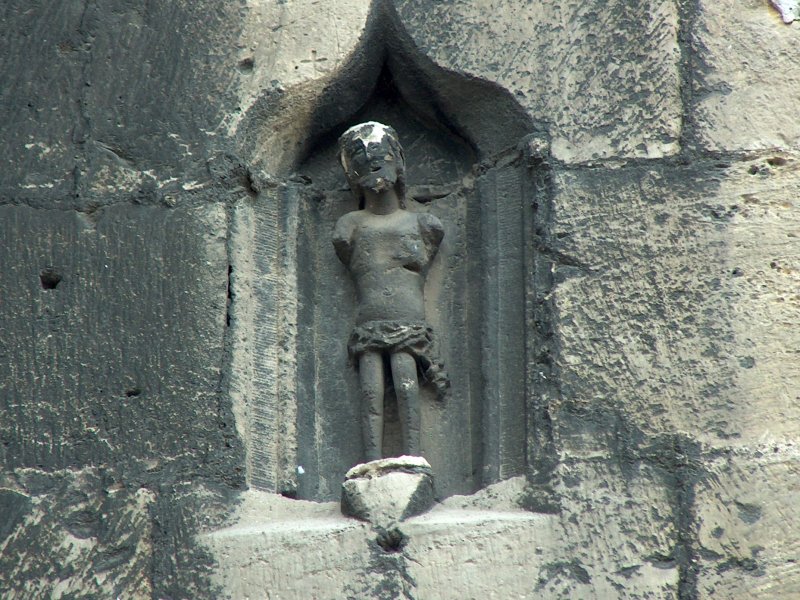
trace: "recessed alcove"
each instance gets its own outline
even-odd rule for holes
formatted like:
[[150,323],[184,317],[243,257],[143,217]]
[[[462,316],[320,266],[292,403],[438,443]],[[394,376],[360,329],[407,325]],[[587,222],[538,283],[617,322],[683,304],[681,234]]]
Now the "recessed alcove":
[[[231,283],[236,289],[232,324],[242,342],[235,346],[232,394],[248,449],[248,481],[253,487],[303,499],[336,500],[345,471],[364,459],[361,431],[361,400],[357,374],[347,355],[347,342],[354,324],[356,301],[352,280],[331,246],[333,227],[341,216],[360,207],[348,187],[337,156],[337,138],[351,125],[370,120],[389,124],[398,132],[407,162],[407,209],[435,214],[445,226],[445,237],[428,273],[425,290],[426,318],[435,331],[438,350],[452,381],[449,397],[441,404],[432,389],[422,388],[422,452],[434,469],[438,497],[471,493],[493,482],[523,474],[540,447],[529,444],[536,411],[534,396],[534,354],[541,355],[534,322],[535,255],[533,238],[536,167],[527,158],[525,141],[536,129],[506,91],[490,83],[441,70],[417,51],[389,15],[377,16],[364,40],[363,50],[313,94],[303,87],[293,103],[285,92],[270,110],[256,107],[242,139],[262,131],[275,153],[259,150],[252,157],[275,183],[262,187],[259,199],[238,208],[233,229],[245,242]],[[400,453],[399,430],[391,385],[387,381],[384,453],[389,456]]]
[[[354,324],[356,301],[352,279],[333,253],[332,232],[338,217],[360,207],[348,188],[338,157],[338,138],[349,125],[366,121],[378,121],[392,126],[398,133],[406,155],[409,210],[431,212],[440,218],[445,228],[445,238],[426,278],[426,315],[435,332],[439,353],[451,377],[451,393],[443,404],[436,400],[434,391],[422,386],[422,452],[434,466],[439,493],[472,493],[480,484],[479,460],[482,449],[480,393],[479,338],[468,333],[481,328],[477,312],[480,284],[474,277],[479,258],[478,246],[470,248],[466,241],[480,237],[477,219],[467,217],[472,191],[468,182],[478,157],[474,147],[445,123],[433,121],[415,111],[399,92],[389,69],[384,68],[367,103],[352,117],[318,137],[296,171],[307,187],[300,190],[298,213],[298,328],[298,373],[316,373],[313,383],[297,378],[298,438],[311,442],[298,444],[298,463],[318,466],[320,478],[299,477],[297,496],[307,498],[336,496],[343,471],[364,460],[361,433],[361,399],[356,372],[345,350]],[[387,456],[400,455],[401,447],[396,402],[390,379],[385,391],[386,412],[384,450]],[[320,454],[317,444],[321,439],[329,452]],[[335,474],[329,482],[322,473]]]

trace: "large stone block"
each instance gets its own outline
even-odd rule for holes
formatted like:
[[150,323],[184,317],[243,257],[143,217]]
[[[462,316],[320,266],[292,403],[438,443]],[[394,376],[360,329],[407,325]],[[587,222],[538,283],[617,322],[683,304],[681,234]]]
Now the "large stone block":
[[251,491],[243,495],[228,527],[207,532],[198,539],[214,554],[216,565],[213,581],[222,590],[217,597],[234,599],[263,597],[292,599],[311,598],[352,598],[354,589],[381,581],[381,572],[372,573],[371,563],[381,550],[367,542],[369,528],[367,524],[342,516],[338,503],[318,503],[290,500],[271,493]]
[[570,0],[566,2],[480,1],[431,2],[427,0],[401,0],[396,6],[405,28],[422,52],[443,68],[470,76],[485,78],[507,89],[534,120],[548,123],[555,157],[573,163],[614,156],[659,157],[677,152],[682,112],[679,81],[678,12],[675,1],[650,1],[637,3]]
[[[249,71],[238,64],[241,59],[236,44],[249,16],[239,3],[226,0],[204,0],[200,2],[174,2],[145,7],[120,0],[88,5],[77,1],[58,2],[6,2],[1,20],[4,59],[0,69],[4,130],[0,154],[0,195],[58,204],[81,203],[97,186],[115,191],[139,189],[142,185],[157,187],[197,186],[206,174],[206,161],[225,146],[225,128],[220,126],[235,110],[239,99],[235,91],[239,81],[248,79]],[[77,191],[82,199],[70,195]]]
[[519,503],[524,495],[524,481],[519,478],[493,485],[471,496],[452,496],[427,514],[410,520],[400,527],[409,539],[404,551],[409,558],[408,568],[421,597],[466,598],[674,598],[678,597],[679,574],[674,555],[677,539],[671,493],[656,470],[643,466],[625,476],[611,463],[596,460],[572,462],[561,467],[561,486],[562,512],[556,516],[519,511]]
[[175,459],[201,462],[230,476],[238,445],[225,442],[233,428],[229,410],[219,404],[227,296],[227,219],[224,206],[209,204],[180,208],[118,204],[90,213],[11,206],[0,207],[0,249],[2,302],[0,324],[0,461],[6,468],[31,467],[47,470],[147,460],[150,469],[159,469]]
[[453,510],[442,507],[409,522],[401,528],[409,537],[404,553],[407,558],[407,572],[414,584],[412,598],[437,597],[445,599],[514,598],[537,597],[537,580],[547,571],[545,566],[552,553],[556,521],[553,516],[529,513],[520,510],[496,511]]
[[711,161],[683,166],[633,167],[602,171],[568,171],[556,173],[557,188],[551,236],[554,276],[555,327],[558,339],[558,364],[564,409],[559,425],[567,449],[590,453],[618,442],[621,430],[630,425],[647,435],[678,431],[709,445],[750,444],[758,441],[794,439],[800,429],[800,405],[797,401],[800,372],[786,366],[797,362],[800,326],[798,216],[793,195],[800,180],[796,156],[766,156],[732,164]]
[[[309,2],[276,2],[261,0],[249,0],[247,4],[247,17],[236,45],[241,69],[245,75],[238,78],[235,88],[238,99],[238,108],[225,117],[228,133],[234,134],[242,117],[266,91],[279,91],[319,81],[327,81],[345,66],[363,33],[371,3],[355,0],[346,0],[333,4],[317,5],[312,9]],[[299,92],[295,102],[302,103],[313,99]],[[308,123],[287,123],[286,127],[308,127]],[[257,155],[266,149],[256,150]],[[310,119],[310,112],[304,115]]]
[[797,21],[790,25],[783,23],[780,14],[769,2],[757,0],[702,0],[692,38],[692,47],[697,61],[692,71],[694,103],[692,111],[697,141],[704,148],[717,151],[732,151],[774,148],[793,149],[800,147],[800,123],[794,116],[800,109],[800,31]]
[[536,588],[546,597],[617,598],[677,598],[679,586],[678,544],[679,540],[675,497],[670,474],[662,469],[642,463],[621,466],[613,459],[606,459],[596,456],[589,460],[567,461],[559,466],[560,530],[558,550],[548,560]]
[[539,514],[520,509],[525,497],[525,480],[521,476],[488,487],[470,496],[452,496],[425,514],[396,523],[391,530],[378,530],[340,514],[338,504],[292,501],[265,492],[247,491],[225,528],[208,531],[199,538],[215,558],[217,564],[212,579],[221,597],[242,598],[264,595],[277,598],[440,598],[444,599],[515,598],[678,598],[678,570],[675,559],[677,539],[671,493],[658,470],[643,465],[624,475],[613,461],[574,461],[562,472],[564,507],[562,514]]
[[4,196],[12,190],[29,196],[38,195],[65,194],[73,188],[74,151],[73,130],[81,120],[80,96],[82,92],[83,45],[86,41],[79,29],[85,6],[77,2],[66,2],[53,5],[44,3],[10,2],[4,6],[2,24],[3,54],[0,77],[5,82],[0,91],[0,117],[4,123],[0,153],[3,167],[0,171],[0,193]]
[[213,582],[220,587],[220,597],[241,598],[265,596],[284,599],[393,598],[439,598],[524,597],[534,591],[537,569],[552,553],[556,517],[529,513],[502,501],[494,503],[483,494],[470,509],[468,497],[452,497],[454,504],[437,507],[428,514],[405,521],[393,532],[376,533],[369,525],[341,515],[337,503],[316,503],[288,500],[272,494],[252,491],[244,495],[229,527],[208,532],[200,538],[217,560]]

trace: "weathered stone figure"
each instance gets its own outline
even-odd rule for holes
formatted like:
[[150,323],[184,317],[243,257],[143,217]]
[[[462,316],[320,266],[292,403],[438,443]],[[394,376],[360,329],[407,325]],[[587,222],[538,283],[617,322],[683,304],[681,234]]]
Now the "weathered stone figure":
[[432,331],[425,321],[423,291],[426,270],[437,251],[444,234],[441,222],[432,215],[407,211],[404,204],[405,184],[405,167],[404,156],[395,131],[390,127],[374,122],[367,122],[348,129],[340,138],[340,159],[352,190],[362,203],[363,209],[345,214],[336,224],[333,243],[340,260],[347,266],[355,281],[358,299],[357,321],[348,348],[359,372],[363,403],[363,436],[367,461],[382,459],[384,416],[385,357],[387,357],[399,410],[404,454],[420,455],[420,423],[419,390],[420,380],[434,384],[440,396],[446,391],[447,379],[441,365],[434,357]]

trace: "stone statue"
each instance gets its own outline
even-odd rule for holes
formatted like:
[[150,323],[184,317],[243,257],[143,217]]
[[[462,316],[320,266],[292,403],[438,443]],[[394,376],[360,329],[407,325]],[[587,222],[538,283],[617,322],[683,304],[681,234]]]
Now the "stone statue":
[[425,320],[423,296],[424,281],[427,268],[437,252],[444,234],[441,222],[433,215],[407,211],[405,207],[405,165],[403,152],[394,129],[376,122],[367,122],[348,129],[340,138],[340,160],[352,190],[364,208],[340,217],[336,225],[333,242],[337,255],[349,270],[355,282],[358,300],[357,322],[347,347],[359,374],[363,405],[363,435],[367,462],[382,458],[384,415],[385,357],[388,364],[398,404],[404,454],[420,456],[420,382],[433,384],[442,399],[448,385],[447,377],[433,351],[433,332]]

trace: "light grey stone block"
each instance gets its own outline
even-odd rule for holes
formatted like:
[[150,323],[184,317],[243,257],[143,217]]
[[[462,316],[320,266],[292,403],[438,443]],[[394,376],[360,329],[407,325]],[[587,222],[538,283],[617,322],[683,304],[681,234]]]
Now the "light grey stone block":
[[693,48],[697,58],[697,67],[692,72],[694,104],[691,114],[696,123],[698,143],[709,151],[734,151],[776,148],[795,149],[800,148],[800,122],[795,116],[800,108],[800,43],[797,23],[787,24],[781,20],[796,14],[796,3],[792,13],[789,2],[779,2],[786,8],[782,14],[768,3],[757,0],[702,0],[693,36]]

